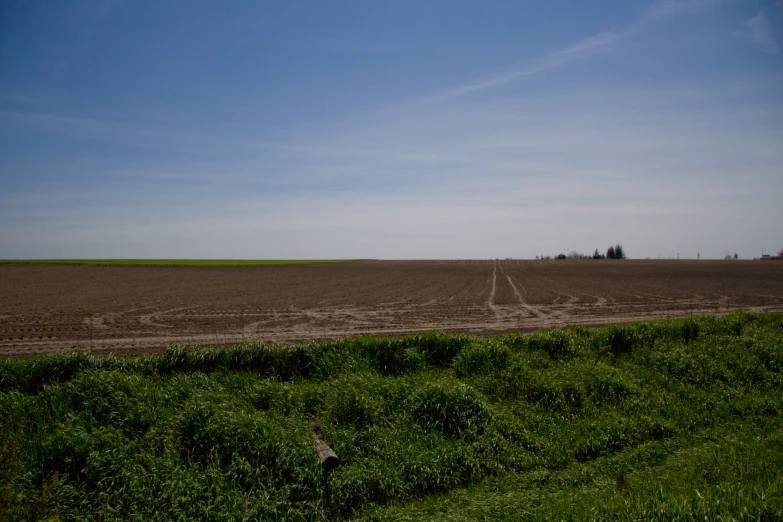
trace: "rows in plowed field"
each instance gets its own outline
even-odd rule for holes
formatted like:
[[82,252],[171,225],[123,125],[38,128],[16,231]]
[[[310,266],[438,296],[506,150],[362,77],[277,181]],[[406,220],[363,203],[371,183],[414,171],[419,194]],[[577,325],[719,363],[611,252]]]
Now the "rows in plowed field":
[[740,309],[759,311],[783,310],[783,263],[740,261],[536,261],[488,260],[484,261],[363,261],[339,264],[219,268],[179,267],[0,266],[0,355],[27,355],[80,347],[100,352],[113,351],[130,353],[154,351],[175,344],[230,344],[247,341],[290,341],[364,335],[390,335],[436,329],[474,333],[535,329],[576,324],[592,325],[659,317],[709,313],[721,314]]

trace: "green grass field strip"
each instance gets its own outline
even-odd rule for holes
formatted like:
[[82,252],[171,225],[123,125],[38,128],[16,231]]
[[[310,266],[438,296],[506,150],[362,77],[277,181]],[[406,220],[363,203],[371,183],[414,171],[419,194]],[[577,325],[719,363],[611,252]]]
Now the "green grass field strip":
[[[32,359],[0,359],[0,519],[191,519],[390,520],[557,519],[697,519],[778,520],[783,506],[783,440],[783,314],[738,313],[728,316],[655,321],[592,329],[582,328],[479,338],[438,333],[397,338],[352,339],[287,346],[252,344],[222,349],[174,347],[161,354],[142,357],[96,357],[81,351]],[[337,469],[325,473],[315,453],[309,422],[316,420],[341,462]]]
[[570,466],[564,470],[538,470],[488,479],[476,486],[456,490],[402,506],[386,506],[378,508],[364,516],[363,520],[413,521],[418,520],[564,520],[571,521],[596,520],[730,520],[778,520],[783,514],[781,503],[783,496],[783,421],[779,416],[731,420],[719,426],[703,428],[699,431],[660,441],[652,441],[608,457],[601,457],[586,465]]
[[355,260],[243,260],[197,259],[55,259],[53,260],[0,260],[0,264],[29,265],[67,265],[90,266],[142,266],[165,267],[242,267],[288,265],[338,263],[350,262]]

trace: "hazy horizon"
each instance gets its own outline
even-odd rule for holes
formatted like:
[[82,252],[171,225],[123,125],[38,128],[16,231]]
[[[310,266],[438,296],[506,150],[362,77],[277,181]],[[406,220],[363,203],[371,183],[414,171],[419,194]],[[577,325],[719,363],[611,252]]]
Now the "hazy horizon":
[[301,3],[111,2],[26,3],[13,1],[0,4],[0,259],[103,258],[168,259],[516,259],[578,251],[587,255],[620,242],[630,258],[719,259],[735,253],[746,260],[783,249],[783,1],[773,0],[608,1],[590,5],[579,2],[357,2]]

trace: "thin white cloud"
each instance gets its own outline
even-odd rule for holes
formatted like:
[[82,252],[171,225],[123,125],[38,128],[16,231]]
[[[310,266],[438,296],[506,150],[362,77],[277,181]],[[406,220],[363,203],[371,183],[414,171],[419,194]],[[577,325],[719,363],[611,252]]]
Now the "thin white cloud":
[[438,102],[497,87],[522,78],[531,77],[582,58],[589,56],[630,36],[647,23],[657,19],[683,14],[696,13],[715,3],[715,0],[700,0],[680,1],[669,0],[651,4],[635,21],[622,29],[606,31],[583,39],[564,47],[545,54],[529,63],[493,76],[482,78],[438,91],[432,94],[393,105],[383,110],[394,109],[414,105]]
[[[304,155],[322,161],[326,158],[332,159],[369,158],[386,162],[406,163],[441,162],[454,159],[454,155],[413,150],[399,150],[385,146],[360,146],[345,144],[339,146],[334,143],[283,141],[273,141],[254,138],[250,136],[236,137],[171,129],[163,129],[144,124],[138,124],[99,118],[65,116],[51,113],[4,109],[0,109],[0,127],[25,125],[39,131],[91,140],[101,141],[169,151],[182,158],[181,150],[197,151],[201,154],[212,153],[220,158],[218,163],[226,165],[226,154],[241,154],[245,164],[257,165],[253,158],[268,158],[271,150],[281,158],[292,157],[299,163]],[[168,172],[177,177],[192,177],[185,173]],[[215,166],[207,164],[208,170],[214,174]],[[186,165],[189,172],[193,171],[192,165]],[[204,162],[200,160],[198,164],[204,166]],[[164,178],[167,173],[161,172]]]
[[594,52],[608,45],[625,36],[625,31],[607,32],[589,37],[563,48],[548,53],[529,63],[493,76],[478,79],[452,87],[443,89],[431,94],[397,103],[382,109],[378,112],[384,112],[444,101],[464,96],[472,93],[497,87],[522,78],[531,77],[565,64]]
[[192,147],[239,147],[259,149],[271,145],[260,140],[242,139],[178,130],[168,130],[148,125],[138,124],[99,118],[67,116],[52,113],[5,109],[0,109],[0,125],[21,124],[29,125],[39,130],[70,136],[120,143],[130,143],[155,149],[168,148],[175,144]]
[[532,76],[586,55],[610,44],[623,36],[623,32],[608,32],[590,37],[564,48],[547,54],[529,64],[493,77],[487,78],[453,88],[441,91],[431,96],[428,101],[441,100],[461,96],[476,91],[498,86],[520,78]]
[[760,51],[764,53],[777,55],[780,51],[778,43],[771,25],[767,16],[763,11],[759,11],[757,15],[744,21],[742,25],[743,28],[740,34],[752,42],[755,47]]

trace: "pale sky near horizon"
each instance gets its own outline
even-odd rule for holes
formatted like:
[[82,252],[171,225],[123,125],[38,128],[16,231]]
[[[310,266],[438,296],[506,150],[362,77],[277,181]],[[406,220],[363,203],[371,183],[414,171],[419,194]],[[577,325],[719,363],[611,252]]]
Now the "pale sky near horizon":
[[727,252],[748,259],[783,249],[783,1],[727,0],[552,2],[490,1],[295,1],[291,2],[125,1],[2,2],[0,17],[0,258],[193,258],[264,259],[329,258],[524,258],[577,251],[588,253],[622,242],[629,257],[722,258]]

